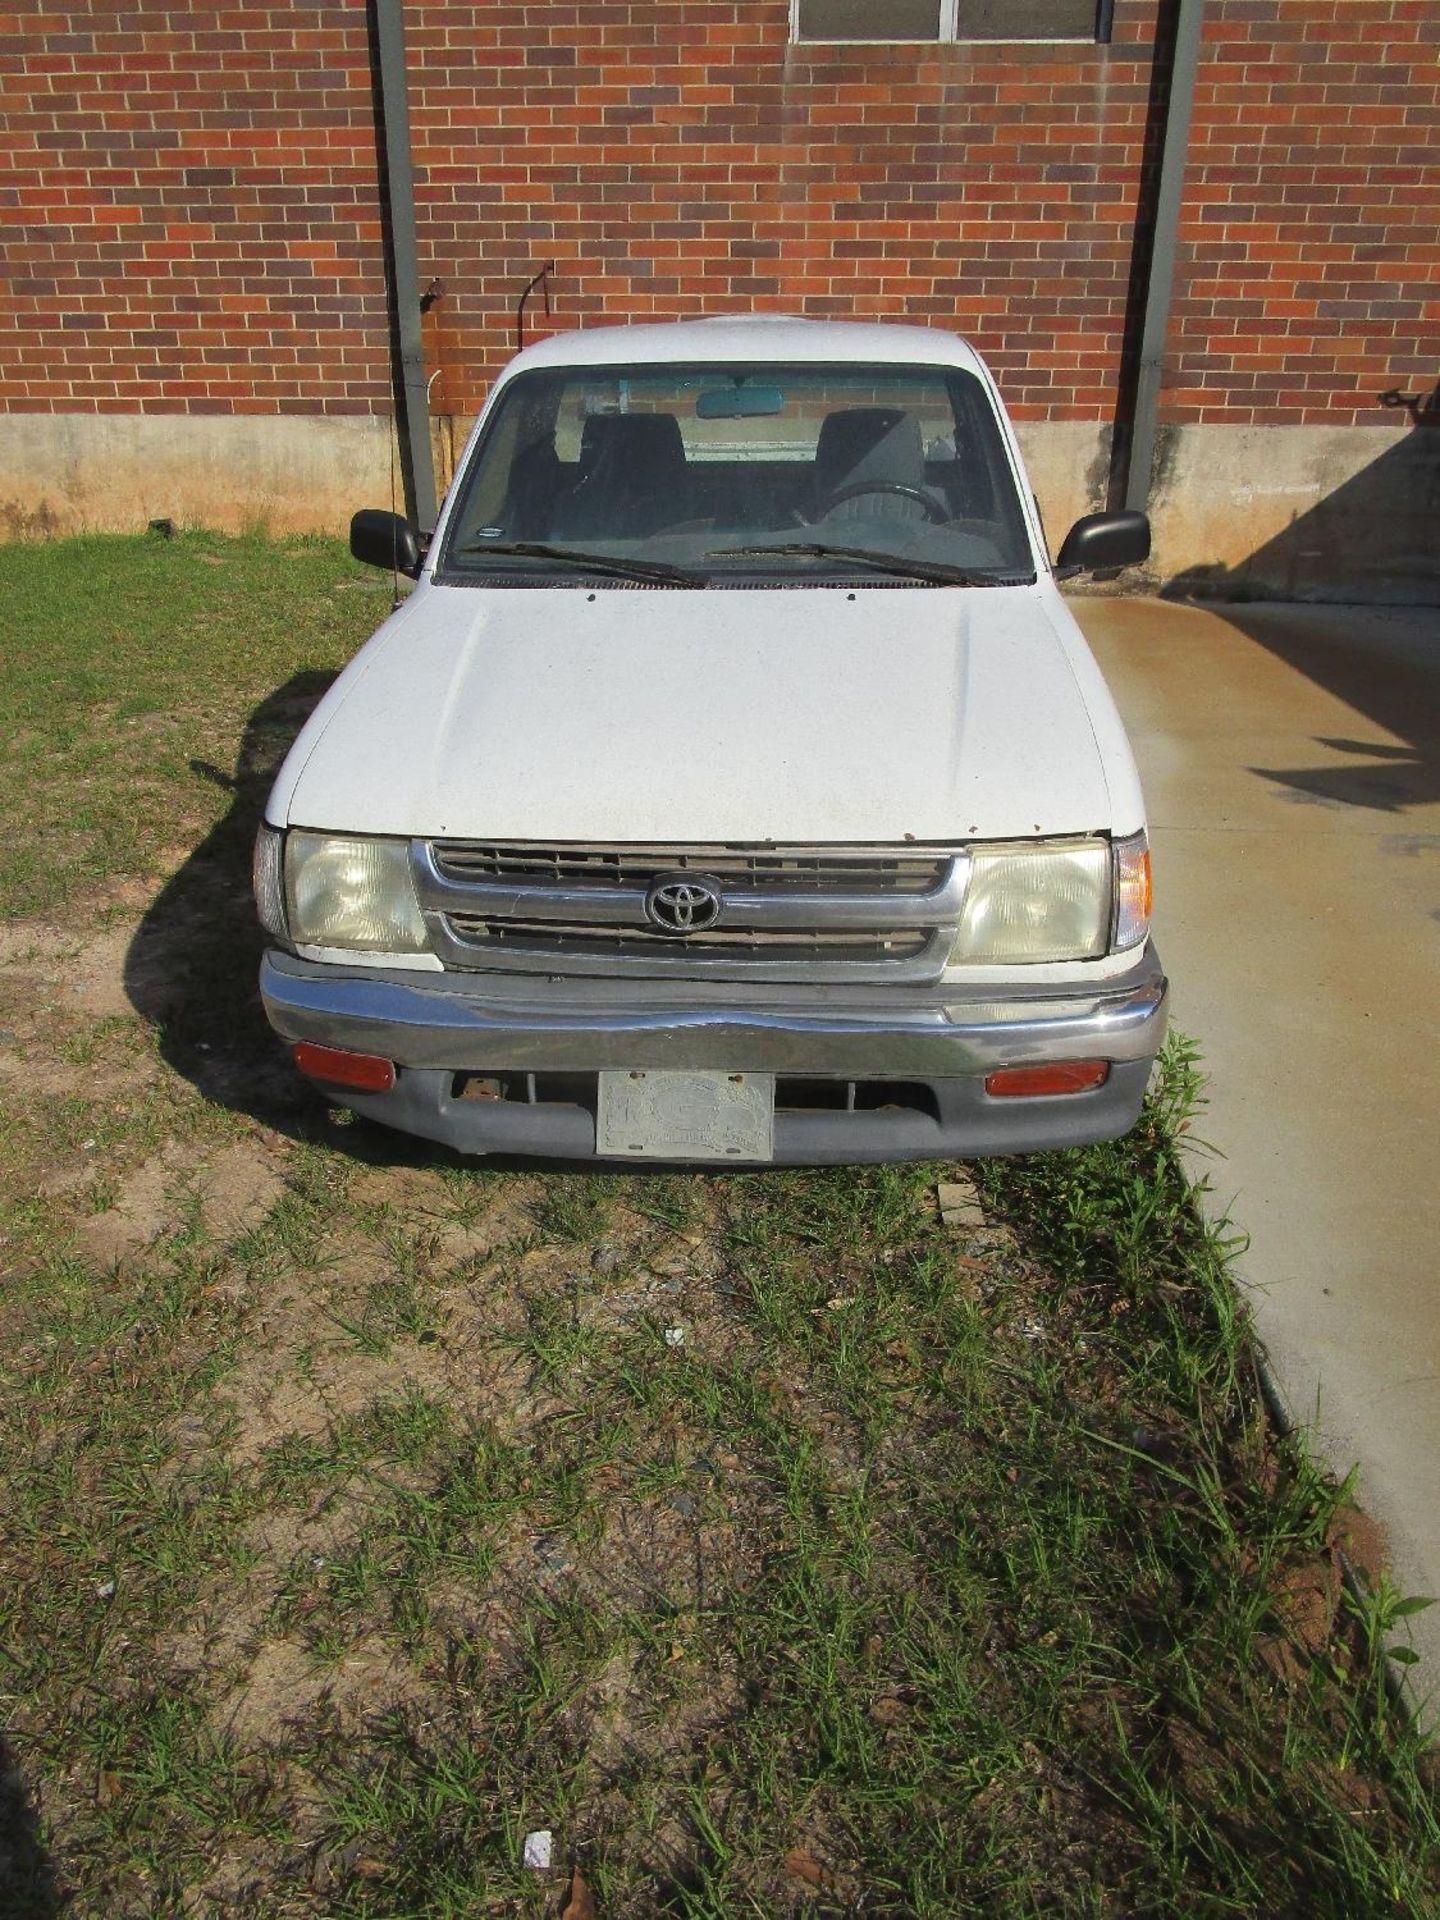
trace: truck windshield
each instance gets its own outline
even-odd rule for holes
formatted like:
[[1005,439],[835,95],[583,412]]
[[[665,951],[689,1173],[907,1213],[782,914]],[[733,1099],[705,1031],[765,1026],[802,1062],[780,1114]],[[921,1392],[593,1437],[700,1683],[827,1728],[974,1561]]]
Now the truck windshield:
[[[441,574],[554,577],[564,563],[555,550],[682,568],[711,580],[847,575],[880,584],[913,562],[918,576],[947,569],[978,585],[1034,578],[1035,561],[993,405],[980,381],[962,369],[925,367],[746,363],[591,367],[522,373],[509,382],[464,474],[440,562]],[[901,563],[889,573],[856,563],[863,553]],[[526,544],[552,553],[516,553]]]

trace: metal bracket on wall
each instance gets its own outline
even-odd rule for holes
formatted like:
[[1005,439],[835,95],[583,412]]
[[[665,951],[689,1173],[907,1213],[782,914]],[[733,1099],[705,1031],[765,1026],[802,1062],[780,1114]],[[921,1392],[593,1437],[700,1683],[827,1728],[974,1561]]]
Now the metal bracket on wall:
[[529,298],[537,287],[542,290],[544,313],[548,320],[552,315],[550,277],[555,267],[554,261],[548,261],[528,283],[517,302],[515,320],[516,352],[522,351],[525,345],[524,332],[525,309]]
[[1428,395],[1407,393],[1397,387],[1378,395],[1379,404],[1385,408],[1406,410],[1414,427],[1440,427],[1440,380]]

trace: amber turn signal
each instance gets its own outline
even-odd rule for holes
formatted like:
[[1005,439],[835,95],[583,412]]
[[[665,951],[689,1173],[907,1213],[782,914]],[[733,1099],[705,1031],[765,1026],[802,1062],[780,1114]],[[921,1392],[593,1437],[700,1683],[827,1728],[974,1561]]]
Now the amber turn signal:
[[367,1092],[388,1092],[395,1086],[396,1066],[387,1058],[327,1047],[302,1041],[292,1047],[292,1059],[298,1070],[306,1076],[332,1086],[340,1086]]
[[1091,1060],[996,1070],[986,1077],[985,1086],[987,1093],[999,1097],[1029,1097],[1072,1094],[1091,1090],[1104,1084],[1109,1075],[1109,1062]]

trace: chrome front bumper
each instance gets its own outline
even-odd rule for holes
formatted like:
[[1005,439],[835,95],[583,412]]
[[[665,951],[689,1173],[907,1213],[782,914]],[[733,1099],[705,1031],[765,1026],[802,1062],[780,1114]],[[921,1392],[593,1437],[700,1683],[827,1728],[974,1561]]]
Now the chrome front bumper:
[[309,962],[271,951],[264,960],[260,988],[268,1017],[282,1037],[384,1055],[405,1067],[474,1071],[587,1071],[622,1068],[720,1069],[843,1076],[978,1074],[1003,1066],[1089,1057],[1128,1062],[1152,1059],[1164,1034],[1167,985],[1155,953],[1147,946],[1132,972],[1100,987],[1019,989],[934,987],[888,993],[576,979],[534,981],[510,975],[388,972]]
[[[1166,1026],[1168,987],[1155,952],[1148,945],[1125,976],[1084,987],[853,989],[529,978],[469,973],[401,973],[314,963],[272,951],[262,964],[261,991],[269,1021],[283,1038],[384,1056],[401,1067],[395,1090],[384,1095],[335,1094],[355,1110],[470,1152],[552,1153],[575,1159],[594,1156],[594,1117],[584,1107],[483,1103],[456,1097],[455,1077],[466,1074],[585,1074],[631,1068],[747,1071],[843,1080],[919,1081],[933,1090],[935,1112],[776,1112],[776,1161],[815,1162],[1023,1151],[1115,1136],[1133,1124]],[[1096,1058],[1113,1063],[1107,1084],[1091,1092],[1046,1098],[996,1099],[984,1093],[984,1076],[997,1068]]]

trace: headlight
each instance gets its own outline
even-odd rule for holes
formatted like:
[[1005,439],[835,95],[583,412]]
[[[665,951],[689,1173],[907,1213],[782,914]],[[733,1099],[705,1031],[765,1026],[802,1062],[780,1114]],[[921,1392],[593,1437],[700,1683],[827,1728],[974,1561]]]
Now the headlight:
[[1003,965],[1095,958],[1107,952],[1112,926],[1112,851],[1107,841],[1015,843],[974,849],[971,859],[971,876],[951,964]]
[[429,940],[413,889],[408,841],[358,838],[297,831],[288,835],[285,864],[286,892],[290,937],[296,944],[390,952],[426,951]]

